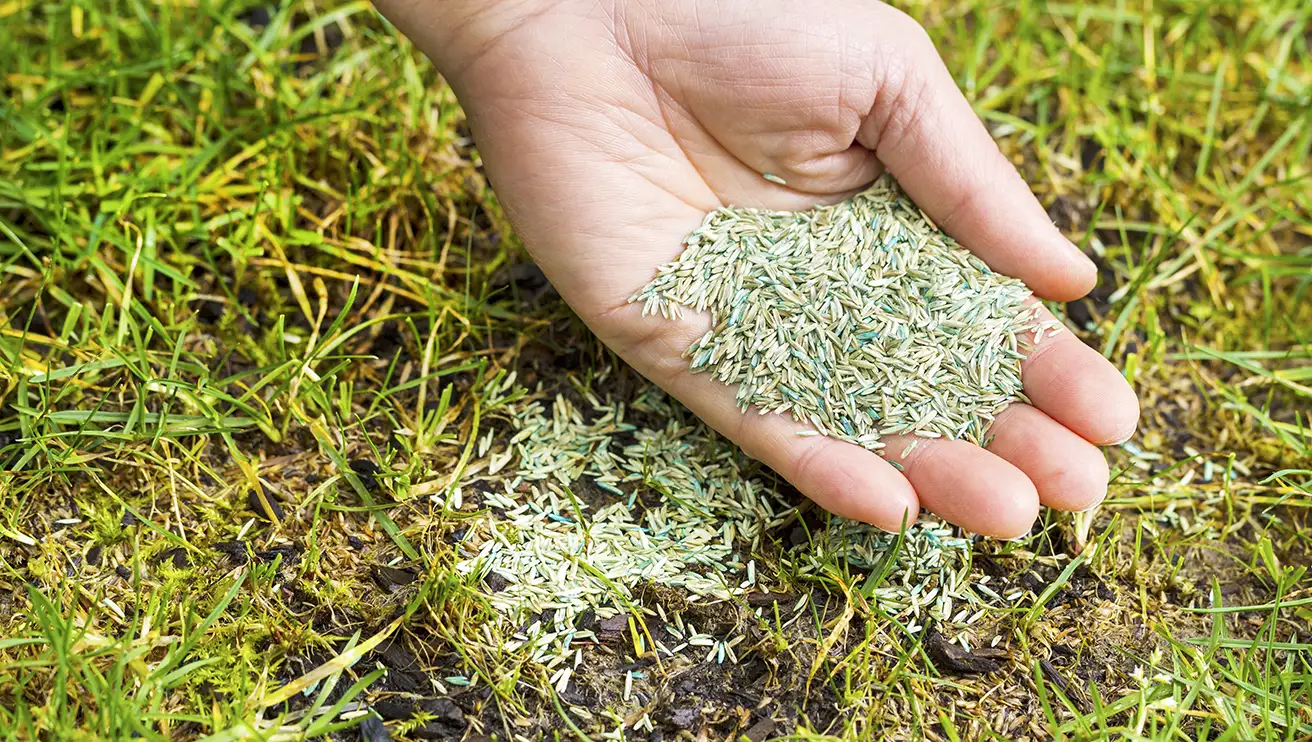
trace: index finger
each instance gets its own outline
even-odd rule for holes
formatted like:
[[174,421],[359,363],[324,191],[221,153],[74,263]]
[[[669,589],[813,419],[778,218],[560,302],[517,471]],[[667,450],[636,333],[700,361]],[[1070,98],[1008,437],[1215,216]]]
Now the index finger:
[[945,231],[999,272],[1017,277],[1043,298],[1066,301],[1085,295],[1096,283],[1097,273],[1094,264],[1061,234],[1010,161],[1001,152],[953,79],[929,38],[914,20],[891,8],[881,7],[886,25],[898,23],[899,55],[904,59],[896,68],[882,71],[882,83],[888,90],[877,98],[858,135],[858,142],[874,151],[914,201]]

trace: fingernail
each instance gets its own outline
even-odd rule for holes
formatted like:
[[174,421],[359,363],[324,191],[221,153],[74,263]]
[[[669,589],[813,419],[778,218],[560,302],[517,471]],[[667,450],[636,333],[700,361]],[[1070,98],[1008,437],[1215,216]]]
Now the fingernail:
[[1107,444],[1113,446],[1121,445],[1127,443],[1134,435],[1137,431],[1137,419],[1134,425],[1126,434],[1117,437]]

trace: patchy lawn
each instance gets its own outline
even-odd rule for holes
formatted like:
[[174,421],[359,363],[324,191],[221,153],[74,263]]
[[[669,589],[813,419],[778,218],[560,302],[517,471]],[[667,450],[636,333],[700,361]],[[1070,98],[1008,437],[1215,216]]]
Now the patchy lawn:
[[[1114,474],[1108,503],[1087,518],[1047,513],[1027,541],[1004,543],[922,532],[881,540],[817,513],[776,477],[720,442],[600,347],[530,264],[501,215],[451,91],[366,4],[169,3],[0,2],[0,564],[0,733],[16,739],[163,738],[518,739],[1009,739],[1300,740],[1312,737],[1312,528],[1312,9],[1302,2],[1097,4],[914,3],[978,111],[1064,230],[1100,264],[1103,280],[1090,298],[1053,309],[1126,371],[1146,411],[1138,436],[1110,452]],[[583,469],[552,481],[571,503],[565,521],[592,529],[598,511],[647,515],[698,493],[667,484],[633,446],[667,430],[685,442],[670,466],[718,463],[723,481],[750,491],[771,513],[726,536],[723,567],[742,580],[704,598],[697,580],[603,574],[594,564],[578,565],[580,583],[607,586],[597,610],[510,611],[514,584],[479,555],[536,531],[515,525],[515,505],[548,485],[525,462],[539,435],[517,440],[537,404],[547,417],[568,406],[597,435],[586,450],[640,462],[614,486]],[[566,660],[537,649],[556,628],[571,632]],[[620,404],[629,412],[623,427],[597,422]],[[706,578],[721,567],[691,567],[680,574]]]

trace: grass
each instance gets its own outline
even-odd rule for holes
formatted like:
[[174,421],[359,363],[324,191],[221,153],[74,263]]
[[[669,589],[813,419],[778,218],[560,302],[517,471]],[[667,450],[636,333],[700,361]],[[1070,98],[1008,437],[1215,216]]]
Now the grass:
[[[507,433],[502,400],[488,397],[509,371],[550,396],[613,361],[532,273],[484,178],[455,100],[426,63],[363,3],[256,5],[0,1],[0,487],[0,733],[16,739],[362,737],[385,710],[392,737],[598,738],[635,710],[612,690],[638,651],[607,645],[591,654],[574,692],[594,701],[595,720],[578,718],[525,657],[499,649],[484,586],[456,571],[455,537],[479,516],[436,506],[427,498],[478,465],[477,440]],[[1312,561],[1312,288],[1312,8],[1296,0],[985,4],[913,3],[978,110],[1064,230],[1100,262],[1102,281],[1092,298],[1063,307],[1069,322],[1124,370],[1145,403],[1141,433],[1111,455],[1115,473],[1108,505],[1084,521],[1050,514],[1026,543],[976,545],[973,568],[1025,591],[1015,609],[992,612],[979,631],[1007,650],[1001,669],[983,675],[958,672],[866,598],[881,577],[836,561],[809,579],[783,569],[787,532],[755,557],[771,591],[790,596],[758,619],[734,605],[704,619],[744,637],[737,667],[671,662],[649,673],[638,694],[667,736],[834,738],[997,739],[1305,740],[1312,736],[1312,593],[1305,569]],[[808,594],[804,621],[779,612]],[[615,389],[639,383],[621,371]]]

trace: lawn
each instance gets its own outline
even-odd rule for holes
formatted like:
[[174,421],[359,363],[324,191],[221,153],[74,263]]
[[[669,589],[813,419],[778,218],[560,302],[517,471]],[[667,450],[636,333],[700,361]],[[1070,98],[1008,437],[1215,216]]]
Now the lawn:
[[[0,0],[0,737],[16,739],[680,739],[993,739],[1312,740],[1312,44],[1312,5],[1298,1],[919,2],[903,6],[924,22],[976,109],[1061,227],[1101,268],[1091,297],[1052,309],[1123,370],[1145,410],[1134,439],[1107,452],[1114,473],[1107,503],[1087,516],[1045,513],[1028,539],[1003,543],[926,527],[883,538],[810,509],[787,485],[699,426],[594,340],[530,263],[491,192],[453,93],[368,4]],[[755,502],[753,516],[726,515],[722,551],[689,552],[670,574],[617,575],[589,557],[562,564],[598,606],[581,614],[524,604],[517,585],[489,566],[499,554],[531,555],[535,532],[517,499],[540,485],[567,501],[551,527],[589,543],[603,510],[619,521],[697,504],[708,481]],[[541,462],[568,448],[577,466],[550,480]],[[583,469],[610,464],[624,475],[598,483]],[[711,585],[710,560],[736,575],[734,584]]]

